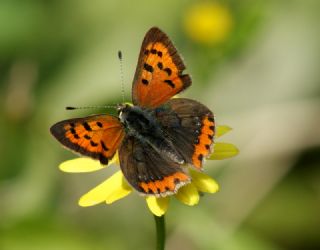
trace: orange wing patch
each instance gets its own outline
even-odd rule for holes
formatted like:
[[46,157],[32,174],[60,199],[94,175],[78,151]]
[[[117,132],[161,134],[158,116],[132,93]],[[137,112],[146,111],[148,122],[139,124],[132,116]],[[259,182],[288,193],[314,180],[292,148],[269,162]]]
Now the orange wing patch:
[[132,94],[134,104],[144,107],[154,108],[164,103],[172,97],[186,88],[191,85],[191,79],[189,75],[182,73],[185,67],[177,51],[167,36],[167,35],[157,28],[152,28],[147,33],[144,39],[141,49],[138,63],[134,79]]
[[213,142],[215,131],[215,124],[214,119],[212,115],[206,115],[202,120],[202,126],[197,142],[199,143],[195,145],[195,150],[192,157],[192,161],[194,166],[198,169],[202,169],[203,160],[210,154]]
[[80,118],[62,121],[56,124],[51,127],[51,133],[65,146],[70,149],[83,155],[89,156],[96,159],[99,159],[102,164],[108,164],[108,159],[112,158],[118,148],[124,137],[125,133],[121,123],[119,122],[118,118],[107,115],[98,115],[85,118]]
[[182,172],[177,172],[172,175],[164,177],[162,180],[151,181],[147,182],[140,182],[139,185],[143,193],[151,195],[154,195],[158,197],[162,197],[176,193],[179,188],[184,185],[190,182],[190,177],[186,174]]

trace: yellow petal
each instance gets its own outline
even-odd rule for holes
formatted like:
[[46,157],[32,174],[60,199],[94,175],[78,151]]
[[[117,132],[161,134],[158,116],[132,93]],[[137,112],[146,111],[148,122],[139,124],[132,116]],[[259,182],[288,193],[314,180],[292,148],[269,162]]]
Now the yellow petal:
[[68,160],[64,162],[59,165],[59,169],[64,172],[75,173],[91,172],[99,170],[107,166],[101,165],[99,161],[89,158],[79,157],[81,158],[71,159],[73,160]]
[[198,204],[199,200],[199,195],[198,191],[196,187],[193,183],[191,183],[187,185],[182,187],[179,189],[177,194],[175,195],[178,200],[187,205],[192,206]]
[[[96,187],[91,190],[80,198],[79,203],[79,205],[84,207],[96,205],[97,204],[106,201],[107,198],[111,196],[110,201],[112,201],[112,198],[119,198],[119,196],[114,196],[113,193],[118,191],[118,189],[122,187],[123,181],[123,176],[121,172],[122,171],[118,171],[105,181]],[[130,193],[130,192],[126,190],[126,195]],[[124,197],[123,193],[121,196]]]
[[224,125],[220,125],[222,126],[217,126],[216,129],[215,138],[218,138],[232,130],[232,128],[228,126]]
[[110,160],[108,165],[113,164],[115,164],[119,166],[120,165],[118,151],[116,151],[116,152],[112,159]]
[[239,152],[239,151],[235,145],[228,143],[215,143],[213,152],[208,159],[211,160],[220,160],[233,157],[237,155]]
[[110,204],[126,196],[131,193],[132,189],[127,182],[122,174],[121,175],[122,177],[120,181],[115,183],[116,185],[112,188],[113,190],[113,192],[109,195],[106,197],[106,203],[109,204]]
[[190,169],[190,173],[192,178],[192,182],[198,190],[202,192],[213,193],[217,192],[219,190],[219,186],[217,182],[209,176],[201,172],[200,172],[193,170]]
[[157,198],[153,196],[147,196],[146,199],[147,204],[151,212],[155,215],[160,217],[161,216],[165,214],[167,210],[169,202],[169,198],[167,197],[161,198]]

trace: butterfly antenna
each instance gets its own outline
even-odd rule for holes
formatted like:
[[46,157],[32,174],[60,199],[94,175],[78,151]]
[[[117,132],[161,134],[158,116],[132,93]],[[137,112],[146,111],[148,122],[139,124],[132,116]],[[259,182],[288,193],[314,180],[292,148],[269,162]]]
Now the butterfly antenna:
[[125,101],[124,98],[125,100],[124,84],[124,79],[123,68],[122,57],[122,53],[119,49],[118,54],[118,56],[120,64],[120,71],[121,83],[122,99],[123,103]]
[[94,109],[105,108],[109,109],[107,108],[112,108],[116,109],[118,107],[115,105],[104,105],[102,106],[90,106],[80,107],[68,106],[64,109],[69,110],[85,109]]

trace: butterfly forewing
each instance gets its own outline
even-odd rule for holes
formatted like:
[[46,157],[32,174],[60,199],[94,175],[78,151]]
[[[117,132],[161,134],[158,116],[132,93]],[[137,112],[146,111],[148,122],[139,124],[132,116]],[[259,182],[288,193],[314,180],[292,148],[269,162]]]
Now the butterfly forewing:
[[159,29],[155,27],[149,30],[146,35],[142,44],[133,83],[132,94],[133,103],[140,106],[152,108],[160,105],[164,103],[172,97],[186,88],[191,85],[191,79],[189,75],[182,73],[185,68],[185,66],[176,49],[166,34]]
[[83,155],[98,159],[103,164],[108,164],[108,160],[112,158],[122,141],[125,134],[124,129],[118,118],[110,115],[96,115],[84,118],[78,118],[61,121],[53,125],[50,129],[51,133],[55,136],[55,138],[68,148]]

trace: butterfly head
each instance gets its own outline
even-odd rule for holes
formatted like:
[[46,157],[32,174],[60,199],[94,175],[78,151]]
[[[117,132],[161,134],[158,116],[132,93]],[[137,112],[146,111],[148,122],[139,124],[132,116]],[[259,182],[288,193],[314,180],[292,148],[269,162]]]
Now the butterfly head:
[[126,112],[132,108],[132,104],[128,103],[120,103],[122,104],[117,104],[116,108],[119,116],[122,116],[120,115],[124,112]]
[[133,105],[128,103],[122,103],[117,105],[117,111],[121,122],[124,123],[125,123],[125,121],[128,115],[133,108]]

